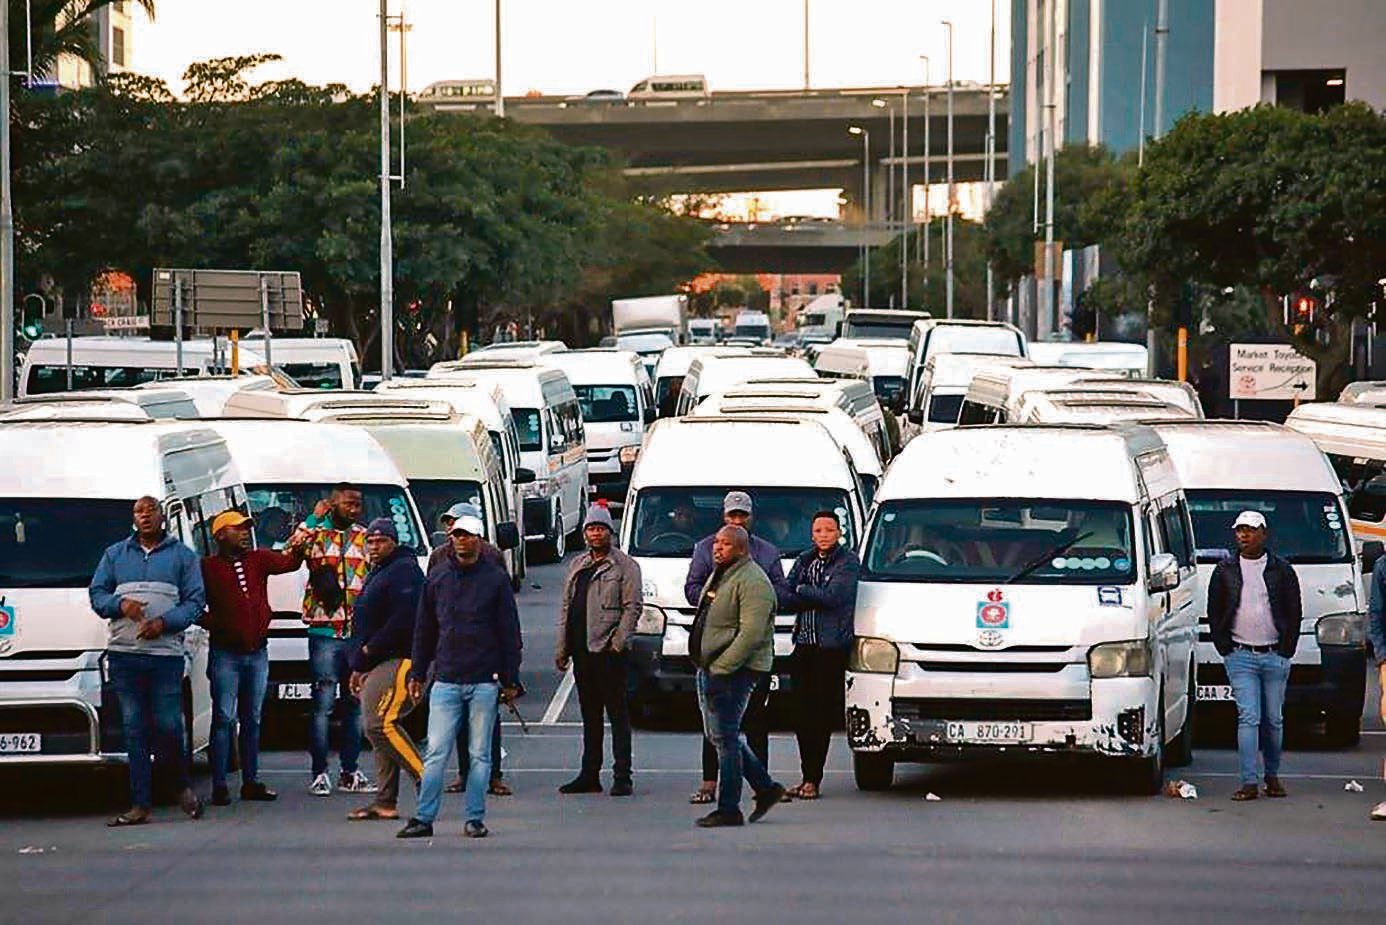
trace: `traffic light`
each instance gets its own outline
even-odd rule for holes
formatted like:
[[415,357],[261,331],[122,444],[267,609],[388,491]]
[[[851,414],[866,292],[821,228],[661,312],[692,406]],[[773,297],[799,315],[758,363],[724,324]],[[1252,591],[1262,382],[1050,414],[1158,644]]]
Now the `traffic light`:
[[42,335],[43,331],[42,323],[36,320],[29,320],[24,323],[21,329],[23,336],[27,339],[31,341],[39,339]]
[[1303,334],[1306,328],[1314,326],[1318,320],[1320,309],[1319,299],[1315,295],[1305,292],[1297,292],[1291,296],[1288,322],[1295,334]]

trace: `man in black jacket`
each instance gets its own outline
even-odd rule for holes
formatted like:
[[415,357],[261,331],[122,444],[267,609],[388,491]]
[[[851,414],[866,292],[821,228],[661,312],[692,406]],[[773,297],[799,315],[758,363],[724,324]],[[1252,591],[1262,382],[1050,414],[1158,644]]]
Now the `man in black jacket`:
[[349,820],[395,819],[401,768],[417,783],[424,767],[417,747],[401,723],[417,704],[407,693],[407,678],[418,603],[424,579],[412,548],[399,546],[395,523],[389,518],[376,518],[367,528],[366,544],[372,567],[354,607],[353,646],[349,659],[352,670],[349,683],[351,695],[358,697],[362,706],[364,732],[374,751],[377,771],[377,794],[371,804],[348,813]]
[[491,736],[500,700],[516,696],[521,658],[521,633],[515,599],[506,571],[480,557],[484,525],[478,516],[458,517],[450,532],[454,555],[431,569],[425,581],[414,634],[408,685],[410,697],[419,701],[431,666],[435,670],[429,700],[428,742],[418,808],[406,827],[397,834],[402,838],[431,837],[442,797],[445,768],[464,710],[468,715],[469,774],[466,793],[464,834],[477,839],[488,834],[484,821],[486,791],[492,765]]
[[1283,741],[1283,708],[1292,658],[1297,647],[1303,606],[1297,577],[1289,562],[1266,550],[1267,524],[1262,513],[1244,510],[1233,523],[1238,555],[1227,557],[1214,568],[1208,587],[1208,614],[1211,639],[1224,661],[1238,711],[1238,745],[1241,785],[1231,798],[1240,802],[1258,798],[1257,746],[1264,762],[1265,795],[1269,797],[1287,796],[1278,775]]

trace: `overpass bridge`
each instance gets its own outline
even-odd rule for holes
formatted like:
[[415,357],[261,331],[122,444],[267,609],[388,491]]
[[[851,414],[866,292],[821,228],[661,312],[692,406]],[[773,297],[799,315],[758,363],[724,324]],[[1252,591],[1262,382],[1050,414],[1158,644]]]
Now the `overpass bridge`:
[[865,227],[828,220],[788,221],[769,223],[717,223],[708,249],[726,272],[753,273],[771,269],[783,273],[841,273],[855,263],[863,243],[875,248],[885,246],[898,233],[883,226]]

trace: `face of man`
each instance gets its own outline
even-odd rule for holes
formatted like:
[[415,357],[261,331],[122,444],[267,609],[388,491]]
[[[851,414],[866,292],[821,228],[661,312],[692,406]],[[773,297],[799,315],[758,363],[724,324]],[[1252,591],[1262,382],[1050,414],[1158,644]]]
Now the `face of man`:
[[366,538],[366,545],[368,556],[372,564],[378,564],[392,554],[397,547],[397,542],[383,535],[371,535]]
[[813,522],[811,530],[811,536],[813,544],[818,551],[825,554],[830,552],[837,547],[841,538],[841,530],[839,524],[831,518],[825,517],[818,517]]
[[473,564],[479,559],[481,538],[475,535],[460,529],[455,529],[450,535],[454,553],[463,564]]
[[332,493],[330,500],[332,511],[332,518],[337,526],[343,528],[359,521],[363,510],[363,500],[361,492],[357,490],[339,490]]
[[749,531],[750,529],[751,513],[742,511],[729,511],[724,513],[724,525],[737,526]]
[[604,555],[609,552],[611,545],[612,533],[606,526],[599,524],[592,524],[584,528],[584,536],[588,547],[591,551],[600,555]]
[[732,526],[723,528],[714,536],[712,553],[714,564],[719,567],[723,567],[733,564],[746,554],[746,547],[745,532]]
[[216,536],[221,552],[226,555],[237,555],[248,551],[251,547],[251,523],[224,527]]
[[1264,551],[1268,532],[1262,527],[1238,526],[1234,532],[1239,551],[1244,557],[1253,559],[1260,558]]
[[140,499],[133,507],[133,523],[139,538],[146,540],[154,540],[162,537],[164,530],[164,520],[163,513],[158,503],[151,499]]

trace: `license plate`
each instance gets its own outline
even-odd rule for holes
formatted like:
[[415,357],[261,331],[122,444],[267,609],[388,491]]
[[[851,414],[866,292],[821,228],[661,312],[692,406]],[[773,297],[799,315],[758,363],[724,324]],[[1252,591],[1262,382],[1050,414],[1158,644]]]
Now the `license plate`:
[[277,696],[278,700],[295,701],[311,700],[313,685],[309,683],[279,683],[277,687]]
[[1234,701],[1231,685],[1199,685],[1197,689],[1197,701]]
[[946,739],[951,742],[984,743],[1019,743],[1029,741],[1033,736],[1033,724],[1014,722],[947,722],[945,730]]
[[37,733],[0,733],[0,754],[12,754],[39,753],[41,748],[42,735]]

